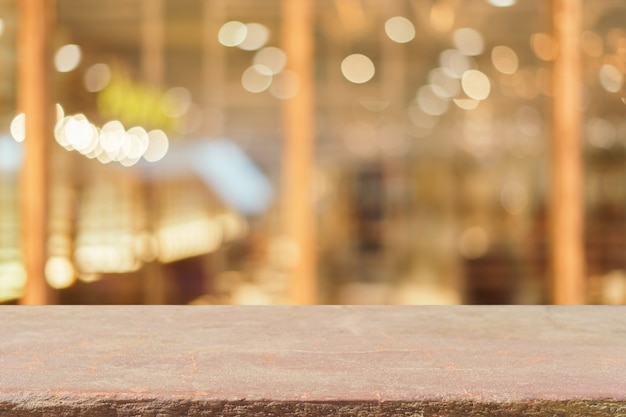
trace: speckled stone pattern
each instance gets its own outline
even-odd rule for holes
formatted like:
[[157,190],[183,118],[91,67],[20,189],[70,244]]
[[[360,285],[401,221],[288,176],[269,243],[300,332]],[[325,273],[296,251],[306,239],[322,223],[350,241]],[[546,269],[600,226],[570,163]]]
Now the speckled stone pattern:
[[451,306],[447,307],[353,306],[277,307],[75,306],[17,307],[0,307],[0,417],[46,417],[303,416],[626,416],[626,307],[579,306],[575,307],[521,306],[509,307]]

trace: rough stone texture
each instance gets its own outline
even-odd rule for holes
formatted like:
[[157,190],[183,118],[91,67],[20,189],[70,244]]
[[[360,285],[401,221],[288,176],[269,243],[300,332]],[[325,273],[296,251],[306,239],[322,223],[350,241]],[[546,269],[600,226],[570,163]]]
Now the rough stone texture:
[[0,307],[0,417],[61,417],[70,416],[109,417],[244,416],[626,416],[626,308],[620,307],[287,307],[58,307]]

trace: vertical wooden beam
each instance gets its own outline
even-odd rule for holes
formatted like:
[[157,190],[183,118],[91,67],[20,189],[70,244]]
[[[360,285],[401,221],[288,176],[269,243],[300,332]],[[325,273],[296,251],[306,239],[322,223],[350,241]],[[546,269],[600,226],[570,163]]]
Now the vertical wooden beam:
[[551,167],[552,171],[551,232],[552,246],[551,250],[553,282],[553,301],[557,304],[579,304],[585,302],[584,240],[582,147],[581,138],[581,113],[582,91],[580,40],[582,21],[582,0],[552,0],[554,37],[559,49],[558,55],[554,63],[553,135]]
[[51,66],[50,51],[55,2],[51,0],[19,0],[18,5],[19,20],[18,39],[18,58],[17,102],[19,111],[26,113],[26,126],[25,157],[20,179],[20,199],[23,253],[28,278],[24,294],[20,302],[24,304],[49,304],[54,302],[52,289],[46,283],[44,272],[46,257],[48,190],[48,162],[49,144],[52,137],[54,118],[54,107],[51,98]]
[[[163,0],[142,0],[141,55],[142,74],[145,82],[152,88],[162,88],[164,73],[164,27],[163,20],[165,4]],[[151,264],[147,266],[148,273],[143,277],[143,304],[164,304],[167,300],[167,284],[165,275],[159,266]],[[146,191],[146,198],[153,203],[159,201],[155,192],[156,187],[144,187]]]
[[144,80],[150,85],[154,87],[160,87],[163,81],[164,67],[163,51],[164,41],[163,14],[164,16],[164,0],[143,0],[142,5],[142,11],[141,50],[142,58],[141,63]]
[[284,142],[282,181],[284,205],[283,210],[286,236],[292,240],[298,249],[299,256],[293,270],[290,286],[290,301],[296,304],[313,304],[317,302],[318,283],[316,273],[315,212],[311,195],[311,189],[314,159],[315,114],[314,101],[314,0],[282,0],[282,44],[287,56],[288,68],[296,73],[300,81],[300,89],[294,98],[285,101],[283,106]]
[[[223,110],[227,103],[225,102],[226,96],[226,65],[225,48],[218,41],[218,34],[221,24],[225,23],[226,15],[225,0],[204,0],[203,10],[202,33],[202,70],[203,94],[204,104],[214,110],[219,109]],[[221,135],[223,132],[223,118],[218,120],[219,126],[212,126],[211,135]]]

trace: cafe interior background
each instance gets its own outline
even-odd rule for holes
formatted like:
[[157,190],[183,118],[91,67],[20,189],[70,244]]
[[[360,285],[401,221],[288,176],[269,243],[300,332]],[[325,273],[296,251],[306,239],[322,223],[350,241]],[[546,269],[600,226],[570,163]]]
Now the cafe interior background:
[[[19,0],[0,0],[0,303],[81,304],[541,304],[553,302],[550,229],[554,168],[554,101],[560,94],[554,73],[561,46],[554,32],[552,3],[545,0],[292,0],[57,0],[29,13]],[[621,0],[582,1],[579,50],[581,191],[584,303],[626,304],[626,3]],[[26,86],[31,43],[21,29],[33,12],[52,22],[44,31],[49,64],[41,68],[51,121],[40,146],[29,148],[28,120],[21,106],[38,86]],[[38,149],[43,155],[40,177],[25,161]],[[40,235],[23,232],[41,219]]]

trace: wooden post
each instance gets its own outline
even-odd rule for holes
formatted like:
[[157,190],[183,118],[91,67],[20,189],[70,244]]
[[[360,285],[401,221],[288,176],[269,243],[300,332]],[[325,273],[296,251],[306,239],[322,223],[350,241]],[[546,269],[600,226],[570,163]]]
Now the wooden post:
[[583,180],[581,130],[581,65],[580,42],[582,14],[581,0],[552,0],[554,38],[560,50],[554,64],[553,135],[551,168],[552,172],[552,198],[550,211],[551,225],[551,256],[553,280],[553,301],[557,304],[579,304],[585,302],[584,242],[583,195]]
[[283,110],[284,130],[284,143],[282,181],[284,226],[286,236],[292,240],[298,249],[298,258],[292,272],[289,297],[291,302],[297,304],[316,304],[318,287],[316,274],[315,213],[311,191],[314,151],[315,124],[314,119],[314,0],[282,0],[282,38],[283,48],[287,56],[287,67],[296,73],[300,81],[300,88],[296,96],[284,102]]
[[[218,109],[224,110],[227,104],[225,101],[226,97],[226,63],[225,48],[218,41],[218,34],[220,26],[226,21],[226,9],[225,0],[204,0],[203,9],[202,34],[202,65],[203,93],[204,105],[214,111]],[[223,118],[216,117],[210,121],[219,125],[211,125],[209,133],[212,136],[221,136],[223,133]]]
[[[163,49],[164,45],[164,31],[163,18],[165,5],[163,0],[142,0],[141,52],[141,62],[143,79],[149,86],[156,89],[161,88],[163,83],[164,65]],[[147,268],[148,273],[143,278],[143,304],[164,304],[167,300],[167,284],[166,277],[161,268],[151,263]],[[146,200],[153,202],[158,201],[154,193],[155,187],[143,187],[146,191]]]
[[141,47],[142,59],[141,63],[142,67],[142,72],[146,82],[153,87],[160,87],[163,81],[164,65],[163,52],[164,32],[162,19],[165,5],[163,0],[143,0],[142,5],[142,32]]
[[26,288],[21,300],[21,304],[49,304],[54,302],[54,294],[46,282],[44,272],[46,257],[48,190],[48,168],[49,144],[53,134],[54,108],[51,96],[50,80],[51,74],[50,44],[54,15],[55,2],[51,0],[19,0],[18,5],[19,20],[18,39],[18,69],[17,92],[18,110],[26,115],[25,157],[20,179],[20,198],[23,251],[27,276]]

